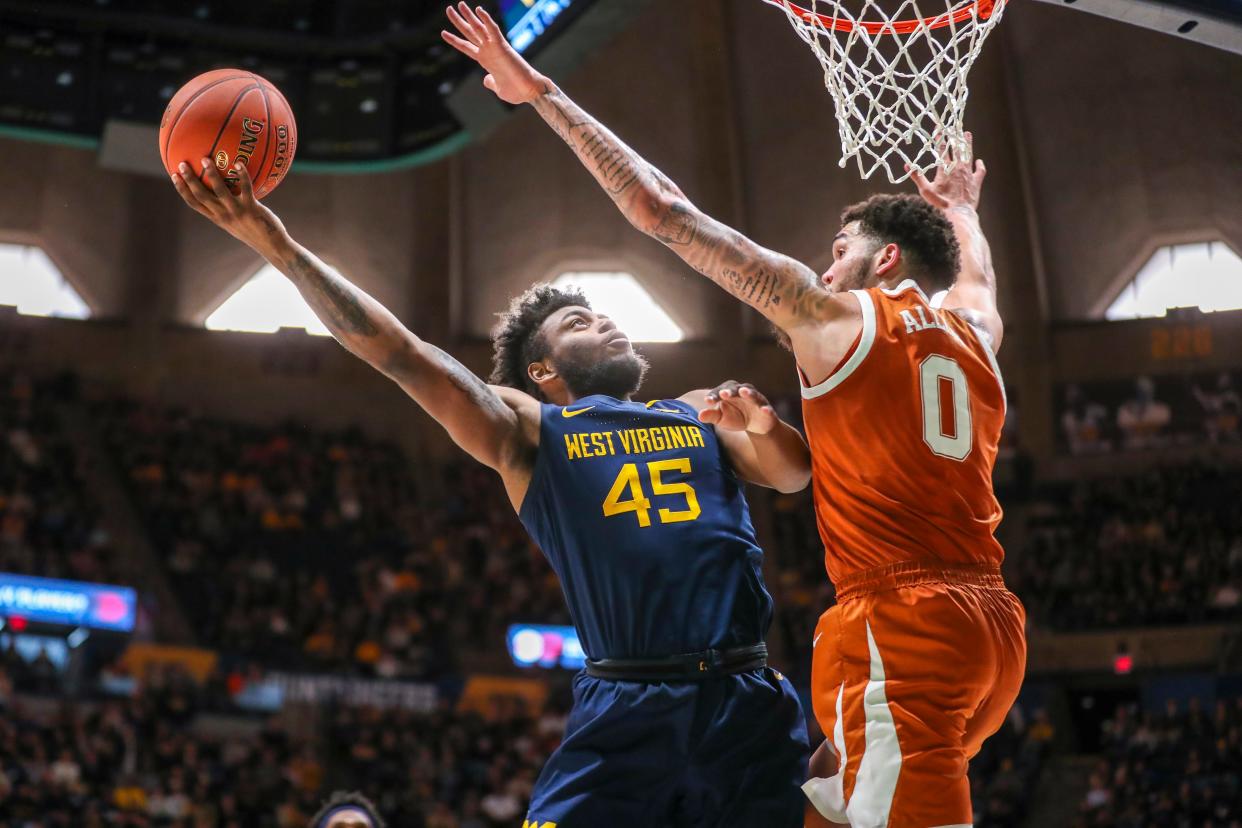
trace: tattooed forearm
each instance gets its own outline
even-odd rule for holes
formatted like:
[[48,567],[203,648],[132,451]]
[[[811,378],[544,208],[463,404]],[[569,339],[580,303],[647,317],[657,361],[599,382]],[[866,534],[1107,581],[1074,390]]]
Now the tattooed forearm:
[[453,357],[437,347],[426,344],[425,348],[435,363],[435,367],[454,387],[465,395],[471,403],[491,415],[502,417],[507,410],[505,403],[475,374]]
[[674,203],[663,214],[660,221],[651,232],[656,239],[669,246],[682,246],[692,244],[695,240],[697,232],[697,221],[691,210],[687,206],[680,203]]
[[605,127],[575,104],[555,86],[549,84],[546,92],[533,102],[533,106],[552,128],[571,148],[604,189],[633,221],[642,216],[643,201],[632,197],[641,192],[651,196],[663,191],[676,190],[675,185],[646,162]]
[[302,292],[312,309],[336,336],[375,337],[379,332],[379,328],[362,301],[369,298],[332,269],[314,261],[306,254],[296,250],[288,264],[294,284],[302,288]]
[[673,249],[682,259],[736,297],[757,309],[779,325],[794,324],[807,317],[821,319],[831,311],[832,300],[809,269],[793,260],[763,248],[699,211],[670,179],[647,162],[550,82],[531,105],[566,143],[634,226]]

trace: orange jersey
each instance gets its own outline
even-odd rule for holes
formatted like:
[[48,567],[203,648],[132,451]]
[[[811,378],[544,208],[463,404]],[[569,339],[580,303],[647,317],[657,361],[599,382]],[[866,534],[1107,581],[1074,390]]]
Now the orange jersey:
[[863,328],[854,349],[827,379],[812,387],[802,386],[804,421],[813,460],[813,491],[819,531],[826,549],[826,567],[833,582],[869,569],[900,562],[934,565],[1000,564],[1004,552],[993,536],[1003,514],[992,488],[992,473],[1005,415],[1005,393],[993,352],[974,328],[954,313],[932,308],[924,294],[911,279],[892,289],[853,290],[861,305]]

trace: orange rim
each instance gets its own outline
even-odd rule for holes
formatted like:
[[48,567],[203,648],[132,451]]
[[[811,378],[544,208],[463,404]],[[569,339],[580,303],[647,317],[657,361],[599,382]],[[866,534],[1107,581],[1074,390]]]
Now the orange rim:
[[967,20],[973,17],[977,7],[980,19],[989,19],[997,6],[1003,5],[1006,0],[965,0],[956,7],[934,17],[885,22],[869,21],[855,21],[818,14],[793,3],[782,0],[763,0],[772,5],[791,10],[809,24],[818,23],[828,29],[839,32],[852,32],[858,25],[872,35],[892,35],[909,34],[923,28],[936,29]]

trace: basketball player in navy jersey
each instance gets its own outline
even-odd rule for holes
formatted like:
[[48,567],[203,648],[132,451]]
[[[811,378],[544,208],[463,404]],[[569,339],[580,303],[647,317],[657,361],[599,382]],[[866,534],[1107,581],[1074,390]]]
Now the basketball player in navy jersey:
[[410,332],[390,312],[292,239],[278,218],[255,198],[245,167],[239,167],[240,194],[232,195],[208,158],[203,183],[185,163],[172,181],[187,204],[263,256],[288,277],[340,344],[397,383],[446,429],[459,447],[500,474],[514,508],[557,572],[588,660],[574,684],[574,703],[563,743],[548,761],[534,790],[526,825],[536,828],[597,828],[647,826],[801,826],[808,746],[804,716],[789,682],[767,666],[764,639],[773,613],[741,481],[793,492],[808,485],[811,459],[800,433],[781,421],[756,389],[733,382],[673,399],[634,402],[647,366],[621,331],[578,292],[540,285],[515,298],[496,333],[493,384],[485,383],[449,355]]

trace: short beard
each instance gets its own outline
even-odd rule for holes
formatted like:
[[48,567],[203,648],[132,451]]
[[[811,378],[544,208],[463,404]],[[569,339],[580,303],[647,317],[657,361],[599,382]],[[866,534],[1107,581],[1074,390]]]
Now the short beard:
[[624,400],[637,392],[645,379],[649,366],[648,361],[636,352],[601,361],[572,358],[558,362],[555,367],[571,393],[578,398],[595,395],[604,395]]

